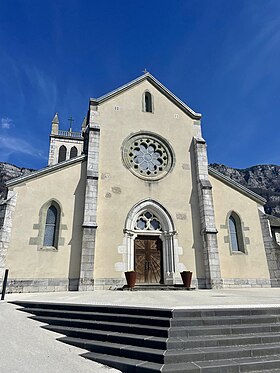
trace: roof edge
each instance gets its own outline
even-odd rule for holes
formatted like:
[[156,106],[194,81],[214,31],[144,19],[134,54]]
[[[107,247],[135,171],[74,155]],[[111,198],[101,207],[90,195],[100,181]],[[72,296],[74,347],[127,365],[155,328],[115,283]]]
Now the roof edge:
[[254,192],[235,181],[224,175],[218,171],[209,166],[208,165],[208,170],[210,175],[230,186],[234,189],[238,191],[252,199],[256,202],[262,205],[266,204],[266,199],[262,197]]
[[203,114],[197,113],[182,101],[174,94],[169,90],[151,74],[147,72],[144,74],[122,86],[98,98],[90,98],[90,102],[92,102],[96,104],[100,104],[108,100],[130,88],[136,85],[145,80],[147,80],[152,84],[162,93],[178,106],[192,118],[197,120],[201,119],[202,115]]
[[46,167],[33,172],[27,175],[17,177],[10,180],[5,183],[5,186],[9,188],[9,187],[14,186],[23,182],[25,182],[35,178],[41,176],[68,166],[82,161],[86,158],[86,155],[81,155],[79,156],[71,159],[49,166]]

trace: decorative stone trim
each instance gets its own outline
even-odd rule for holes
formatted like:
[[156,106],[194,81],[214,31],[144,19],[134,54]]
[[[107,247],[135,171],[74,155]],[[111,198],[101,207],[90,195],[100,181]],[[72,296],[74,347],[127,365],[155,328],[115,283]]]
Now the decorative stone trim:
[[[164,284],[174,284],[176,276],[179,276],[179,271],[185,269],[184,265],[179,262],[179,255],[182,255],[183,249],[178,246],[178,241],[176,237],[176,233],[173,221],[170,215],[162,205],[151,199],[146,199],[141,201],[132,207],[127,216],[124,229],[124,236],[122,244],[117,247],[118,254],[122,254],[123,260],[120,262],[115,263],[115,270],[123,273],[128,270],[134,269],[134,241],[138,234],[142,234],[145,233],[150,235],[157,236],[161,239],[162,243],[163,257],[163,274]],[[150,230],[146,231],[137,229],[135,228],[137,220],[147,210],[156,216],[160,223],[160,230]]]
[[[229,211],[226,217],[225,224],[219,226],[222,230],[226,230],[226,234],[224,237],[224,243],[228,244],[230,255],[248,255],[248,247],[250,243],[250,238],[246,236],[245,237],[245,232],[247,232],[251,229],[247,226],[246,226],[241,218],[240,214],[233,210]],[[233,213],[237,216],[240,221],[240,232],[237,232],[238,236],[240,233],[241,237],[238,237],[242,240],[241,246],[241,250],[237,251],[232,250],[231,247],[229,223],[229,218],[232,214]]]
[[154,181],[159,180],[166,176],[173,169],[175,162],[175,154],[170,144],[161,136],[151,132],[142,131],[129,135],[124,141],[122,145],[122,158],[124,166],[133,174],[141,179],[149,181]]
[[[39,212],[38,223],[33,224],[33,230],[38,232],[36,237],[29,237],[29,245],[33,245],[37,246],[37,251],[52,251],[57,252],[59,247],[64,245],[65,241],[65,237],[62,236],[62,231],[66,230],[68,229],[67,225],[61,223],[64,215],[62,207],[59,201],[55,199],[52,199],[48,201],[41,207]],[[58,211],[57,232],[57,244],[54,246],[45,246],[43,245],[45,229],[46,221],[46,215],[48,209],[52,204],[56,207]]]

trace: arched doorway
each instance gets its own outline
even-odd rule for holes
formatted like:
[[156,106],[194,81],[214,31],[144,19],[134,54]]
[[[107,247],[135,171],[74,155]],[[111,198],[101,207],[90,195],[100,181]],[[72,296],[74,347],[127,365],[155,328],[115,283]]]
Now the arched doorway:
[[175,280],[174,243],[175,229],[170,215],[162,205],[152,199],[147,199],[136,204],[129,212],[126,220],[124,232],[127,249],[127,258],[126,263],[127,270],[136,270],[137,274],[137,283],[148,283],[152,284],[156,283],[169,284],[173,284]]

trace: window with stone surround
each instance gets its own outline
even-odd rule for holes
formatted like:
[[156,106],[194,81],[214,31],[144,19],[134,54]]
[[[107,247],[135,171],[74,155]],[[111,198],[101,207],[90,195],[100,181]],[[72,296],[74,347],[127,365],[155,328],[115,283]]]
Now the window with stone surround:
[[154,103],[153,96],[149,91],[145,91],[143,94],[142,99],[142,109],[144,112],[153,113],[154,111]]
[[57,234],[56,234],[58,230],[57,227],[58,213],[57,208],[53,205],[52,205],[48,208],[47,212],[45,228],[43,246],[51,246],[56,247],[57,245]]
[[231,213],[228,218],[228,226],[229,232],[230,246],[231,252],[240,252],[245,253],[244,238],[243,240],[242,226],[240,217],[234,212],[231,212]]
[[38,241],[38,248],[41,250],[58,250],[59,240],[60,225],[61,215],[61,209],[58,203],[54,200],[50,200],[45,204],[42,207],[40,211],[40,217]]

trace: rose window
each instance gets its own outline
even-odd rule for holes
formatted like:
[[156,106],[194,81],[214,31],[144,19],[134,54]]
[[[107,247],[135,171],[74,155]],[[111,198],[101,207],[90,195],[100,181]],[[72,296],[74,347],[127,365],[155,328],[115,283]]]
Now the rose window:
[[156,180],[159,179],[168,173],[173,165],[173,153],[170,146],[163,139],[150,134],[135,135],[125,142],[123,149],[123,157],[125,165],[130,169],[130,171],[136,174],[142,178],[152,179]]
[[146,230],[159,231],[161,230],[161,226],[160,222],[157,217],[153,215],[154,214],[146,210],[146,212],[139,216],[137,220],[135,225],[135,229],[140,230]]

